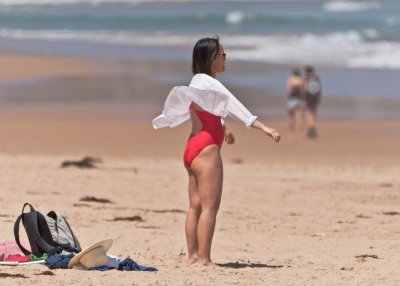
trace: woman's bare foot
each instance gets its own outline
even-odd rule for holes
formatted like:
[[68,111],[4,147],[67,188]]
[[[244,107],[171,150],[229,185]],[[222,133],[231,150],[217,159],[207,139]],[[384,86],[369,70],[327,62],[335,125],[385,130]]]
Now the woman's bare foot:
[[199,261],[204,266],[214,266],[214,267],[218,265],[214,263],[210,260],[208,258],[207,260],[203,260]]
[[189,265],[192,265],[199,262],[200,261],[198,256],[194,256],[196,257],[189,257],[187,261],[188,266]]

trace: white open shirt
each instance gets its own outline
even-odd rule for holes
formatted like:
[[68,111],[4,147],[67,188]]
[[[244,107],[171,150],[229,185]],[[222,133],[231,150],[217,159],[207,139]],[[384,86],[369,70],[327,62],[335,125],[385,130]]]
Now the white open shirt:
[[164,106],[163,113],[153,120],[153,127],[156,129],[166,127],[174,127],[179,125],[190,119],[190,114],[189,105],[193,102],[209,113],[224,118],[229,117],[237,121],[241,122],[248,127],[252,125],[257,118],[257,116],[252,115],[248,109],[221,83],[211,76],[204,74],[195,74],[192,79],[189,86],[178,86],[173,88],[170,92],[165,102]]

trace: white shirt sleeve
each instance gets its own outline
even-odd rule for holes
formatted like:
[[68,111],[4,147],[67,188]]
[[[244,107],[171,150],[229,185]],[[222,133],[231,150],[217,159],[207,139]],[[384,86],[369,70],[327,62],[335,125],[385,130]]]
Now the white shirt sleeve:
[[257,119],[257,116],[254,116],[238,99],[231,94],[230,93],[227,109],[227,115],[231,118],[237,121],[244,123],[246,127],[250,127]]
[[209,89],[216,90],[228,96],[229,99],[226,110],[226,115],[233,119],[242,123],[249,127],[256,121],[257,117],[252,114],[228,89],[221,83],[217,80],[207,75],[203,74],[196,74],[192,79],[190,86],[205,90]]

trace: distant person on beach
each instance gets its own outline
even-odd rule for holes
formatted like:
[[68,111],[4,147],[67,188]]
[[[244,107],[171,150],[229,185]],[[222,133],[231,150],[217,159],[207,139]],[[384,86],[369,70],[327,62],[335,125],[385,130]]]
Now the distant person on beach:
[[301,75],[299,68],[293,68],[291,75],[288,79],[287,84],[287,98],[288,118],[289,130],[293,133],[297,131],[303,132],[304,128],[304,109],[305,105],[304,98],[304,81]]
[[306,134],[307,138],[314,139],[318,137],[316,126],[316,119],[317,109],[321,101],[322,89],[321,81],[315,71],[314,67],[310,66],[305,66],[305,78],[304,87],[305,91],[306,113],[307,130]]
[[223,166],[220,151],[224,139],[229,145],[235,143],[235,138],[222,119],[228,116],[248,127],[253,127],[262,131],[276,142],[280,141],[280,134],[274,129],[266,126],[262,123],[243,106],[225,86],[215,78],[217,74],[225,71],[226,55],[218,37],[200,39],[195,45],[193,50],[192,65],[193,78],[188,86],[174,87],[169,94],[164,105],[163,113],[152,121],[154,128],[168,127],[174,127],[190,119],[193,127],[184,152],[184,165],[187,170],[189,177],[188,191],[190,204],[186,219],[185,228],[187,243],[189,264],[198,263],[205,265],[213,265],[211,258],[211,246],[222,193],[223,177]]

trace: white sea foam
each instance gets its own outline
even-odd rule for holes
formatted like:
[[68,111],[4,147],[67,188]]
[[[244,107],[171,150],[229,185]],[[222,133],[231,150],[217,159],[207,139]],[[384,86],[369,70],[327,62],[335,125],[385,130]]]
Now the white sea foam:
[[[255,36],[223,37],[225,45],[230,44],[226,49],[229,50],[230,47],[237,47],[228,53],[228,57],[233,59],[244,60],[262,61],[279,64],[291,64],[296,65],[311,64],[317,64],[321,66],[359,68],[400,69],[400,43],[396,42],[368,42],[364,41],[362,34],[356,31],[348,31],[321,35],[307,34],[303,35],[281,36],[269,36],[265,37]],[[367,33],[371,37],[377,36],[377,32],[373,30],[367,30],[363,34]]]
[[328,12],[337,12],[335,13],[344,12],[358,12],[376,9],[380,9],[382,5],[378,2],[368,1],[354,1],[340,0],[338,1],[334,1],[325,3],[323,6],[324,10]]
[[243,21],[244,15],[245,14],[241,11],[233,11],[235,12],[230,12],[226,17],[226,22],[230,24],[237,24]]
[[[285,36],[254,36],[224,37],[222,38],[228,51],[228,58],[243,60],[263,61],[271,63],[297,65],[313,64],[330,67],[367,68],[396,69],[400,69],[400,43],[396,42],[366,42],[361,34],[356,31],[349,31],[347,32],[334,33],[323,35],[316,35],[312,34]],[[252,43],[258,43],[253,46]]]
[[[377,36],[377,31],[373,30],[360,32],[351,30],[346,32],[339,32],[321,35],[312,34],[294,35],[220,35],[226,51],[228,59],[243,60],[280,64],[296,65],[313,64],[321,66],[334,67],[367,68],[400,69],[400,42],[366,41],[365,37],[369,38]],[[75,42],[111,45],[143,46],[158,47],[183,47],[191,49],[193,45],[202,35],[195,34],[185,35],[173,35],[162,33],[147,34],[130,32],[98,31],[49,30],[35,31],[0,29],[0,38],[44,40],[58,42]]]
[[379,32],[377,30],[370,28],[363,30],[363,33],[367,38],[372,39],[377,39],[379,35]]
[[165,45],[172,46],[180,46],[188,44],[192,44],[195,38],[197,37],[166,35],[162,33],[148,34],[144,34],[129,32],[101,31],[83,31],[61,30],[42,30],[38,31],[6,29],[0,29],[0,38],[9,38],[23,40],[27,39],[34,40],[43,40],[61,42],[79,41],[80,42],[94,43],[114,45],[126,45],[149,46],[161,46]]
[[[237,59],[245,59],[257,61],[265,61],[279,64],[281,63],[306,64],[310,62],[321,65],[345,65],[348,57],[352,52],[355,46],[362,42],[361,35],[355,31],[351,31],[344,33],[334,33],[320,36],[312,34],[280,36],[268,36],[264,37],[256,36],[248,36],[234,37],[230,39],[224,39],[224,42],[239,48],[230,53],[230,57]],[[257,46],[248,45],[251,43],[257,43]]]
[[387,42],[379,42],[364,49],[363,53],[355,57],[348,60],[347,66],[351,68],[375,68],[396,69],[400,69],[400,44],[395,44]]

